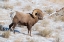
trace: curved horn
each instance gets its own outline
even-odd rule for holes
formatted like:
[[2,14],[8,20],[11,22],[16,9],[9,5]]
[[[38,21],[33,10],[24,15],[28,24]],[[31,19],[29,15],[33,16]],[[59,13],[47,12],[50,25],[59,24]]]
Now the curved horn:
[[33,14],[34,17],[36,17],[36,14],[40,12],[43,12],[39,9],[34,9],[32,14]]
[[36,17],[37,12],[38,14],[39,9],[34,9],[32,14],[33,14],[34,17]]

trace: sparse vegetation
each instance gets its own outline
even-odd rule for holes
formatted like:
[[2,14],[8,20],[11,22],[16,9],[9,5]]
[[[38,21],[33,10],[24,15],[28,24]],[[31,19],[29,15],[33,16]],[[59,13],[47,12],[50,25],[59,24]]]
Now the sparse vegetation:
[[62,20],[60,21],[64,21],[64,16],[58,17]]
[[49,23],[50,22],[45,19],[43,19],[43,21],[41,23],[42,26],[45,27],[49,24]]
[[0,0],[1,1],[9,2],[8,1],[10,0]]
[[27,41],[29,42],[33,42],[35,41],[31,39],[29,40]]
[[64,3],[64,0],[48,0],[51,2],[55,3],[60,4]]
[[55,14],[50,16],[49,18],[53,19],[55,21],[64,21],[64,15],[62,15],[57,13]]
[[17,2],[16,4],[17,6],[21,6],[21,2]]
[[4,3],[4,8],[7,9],[13,9],[13,5],[5,4]]
[[54,20],[57,21],[64,21],[64,16],[57,15],[59,16],[53,16]]
[[27,37],[26,40],[27,38],[27,42],[36,42],[32,39]]
[[3,31],[5,32],[1,35],[5,38],[9,38],[10,34],[10,31]]
[[18,38],[15,40],[13,41],[15,42],[22,42],[22,39]]
[[55,42],[60,42],[59,34],[60,33],[56,34],[55,38]]
[[48,9],[47,7],[44,11],[48,14],[50,14],[54,12],[54,10],[53,9],[49,7]]
[[46,29],[39,31],[39,34],[44,37],[48,36],[52,31],[51,30],[51,29],[44,28]]
[[33,8],[29,5],[28,5],[24,7],[24,10],[28,10],[28,11],[32,9]]
[[61,42],[59,40],[61,39],[57,38],[56,37],[56,42]]
[[6,24],[4,22],[0,22],[1,26],[2,25]]

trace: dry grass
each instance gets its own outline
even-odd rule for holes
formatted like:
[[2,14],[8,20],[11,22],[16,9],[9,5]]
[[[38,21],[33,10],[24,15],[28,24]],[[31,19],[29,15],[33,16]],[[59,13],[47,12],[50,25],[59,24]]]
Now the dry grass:
[[48,0],[54,3],[56,3],[60,4],[64,3],[64,0]]
[[18,39],[14,40],[14,42],[22,42],[22,39],[20,38],[16,38]]
[[55,16],[53,17],[55,21],[64,21],[64,16]]
[[34,42],[34,40],[30,39],[32,40],[28,40],[28,42]]
[[56,34],[55,41],[56,42],[60,42],[59,34],[60,33]]
[[60,39],[58,38],[56,38],[56,42],[60,42]]
[[5,32],[1,35],[5,38],[9,38],[10,34],[10,31],[3,31]]
[[64,21],[64,16],[60,16],[62,17],[59,17],[61,21]]
[[4,0],[2,1],[8,2],[10,0]]
[[21,2],[17,2],[16,4],[17,6],[21,6]]
[[13,41],[15,42],[22,42],[19,40],[20,39]]
[[[54,17],[56,21],[64,21],[64,7],[59,10],[57,12],[53,17],[53,19]],[[55,17],[55,15],[56,15],[56,16]]]
[[42,4],[45,6],[48,6],[47,2],[46,4]]
[[29,0],[27,1],[32,2],[32,0]]
[[47,7],[44,11],[48,14],[50,14],[54,12],[54,10],[53,9],[49,7],[48,9]]
[[43,21],[41,23],[42,26],[45,27],[49,24],[49,23],[50,22],[45,19],[43,19]]
[[44,30],[40,30],[39,33],[41,36],[46,37],[47,36],[52,32],[51,29],[47,28],[49,29],[45,28]]
[[0,22],[1,26],[2,25],[6,24],[4,22]]
[[27,37],[26,40],[27,38],[27,42],[36,42],[32,39]]
[[[64,21],[64,15],[62,15],[57,13],[55,14],[50,16],[49,18],[53,19],[55,21]],[[62,12],[62,14],[63,14],[63,13]]]
[[26,10],[30,11],[32,8],[30,5],[28,5],[24,7],[24,10]]
[[35,24],[37,25],[35,25],[31,28],[34,28],[31,30],[35,30],[34,29],[38,31],[39,29],[39,25]]
[[55,16],[53,17],[55,21],[60,21],[60,17],[59,19],[60,16]]
[[9,9],[13,9],[13,5],[7,4],[5,4],[4,7],[6,9],[11,8]]

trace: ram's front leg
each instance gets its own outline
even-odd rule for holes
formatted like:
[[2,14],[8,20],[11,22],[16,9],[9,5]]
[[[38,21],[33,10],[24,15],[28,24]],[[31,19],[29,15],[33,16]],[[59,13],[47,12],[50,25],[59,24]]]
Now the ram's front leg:
[[31,35],[31,27],[30,29],[30,37]]
[[31,37],[31,27],[33,26],[29,25],[27,26],[28,32],[28,33]]

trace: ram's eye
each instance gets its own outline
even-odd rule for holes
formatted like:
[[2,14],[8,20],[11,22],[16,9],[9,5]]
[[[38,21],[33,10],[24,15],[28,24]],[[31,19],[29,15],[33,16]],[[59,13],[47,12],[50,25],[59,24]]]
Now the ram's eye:
[[34,14],[37,15],[37,13]]

